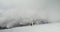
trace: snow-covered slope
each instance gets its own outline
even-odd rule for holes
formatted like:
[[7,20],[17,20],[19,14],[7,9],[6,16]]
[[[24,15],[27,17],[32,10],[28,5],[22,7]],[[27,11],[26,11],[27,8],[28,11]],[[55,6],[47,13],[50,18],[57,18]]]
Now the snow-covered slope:
[[10,29],[0,30],[0,32],[60,32],[60,23],[53,23],[51,24],[47,24],[37,25],[31,26],[19,27],[14,28]]

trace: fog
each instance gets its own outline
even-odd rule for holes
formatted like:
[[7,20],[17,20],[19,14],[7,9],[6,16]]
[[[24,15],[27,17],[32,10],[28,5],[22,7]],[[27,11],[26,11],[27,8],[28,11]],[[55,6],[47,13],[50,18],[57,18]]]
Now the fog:
[[16,19],[25,18],[37,18],[44,19],[48,19],[48,21],[53,22],[60,22],[60,10],[59,12],[60,8],[60,1],[58,0],[0,0],[0,25],[7,20],[11,19],[15,19],[16,21]]
[[60,20],[60,0],[49,0],[48,3],[48,8],[47,8],[49,21],[56,22],[60,22],[59,18]]
[[[43,9],[45,5],[46,4],[43,4],[47,2],[43,0],[0,0],[1,1],[0,5],[1,17],[0,16],[1,21],[5,21],[6,18],[12,18],[16,19],[20,17],[25,18],[37,18],[38,17],[43,18],[47,18],[46,15],[46,11]],[[42,3],[42,1],[43,1],[43,2]]]

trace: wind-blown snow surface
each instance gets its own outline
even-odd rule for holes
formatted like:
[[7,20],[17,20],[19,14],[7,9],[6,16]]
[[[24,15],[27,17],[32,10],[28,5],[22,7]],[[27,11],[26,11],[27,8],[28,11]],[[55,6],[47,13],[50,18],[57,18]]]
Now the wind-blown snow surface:
[[37,25],[32,26],[20,27],[12,28],[12,29],[0,30],[0,32],[60,32],[60,23],[53,23],[49,24]]

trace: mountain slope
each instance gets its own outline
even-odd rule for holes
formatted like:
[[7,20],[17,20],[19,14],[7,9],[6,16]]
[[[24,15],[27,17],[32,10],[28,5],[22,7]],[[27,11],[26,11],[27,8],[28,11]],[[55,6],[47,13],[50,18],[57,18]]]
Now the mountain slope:
[[0,30],[0,32],[60,32],[60,23],[51,23],[53,24],[48,24],[36,25],[31,26],[19,27],[14,28],[10,29]]

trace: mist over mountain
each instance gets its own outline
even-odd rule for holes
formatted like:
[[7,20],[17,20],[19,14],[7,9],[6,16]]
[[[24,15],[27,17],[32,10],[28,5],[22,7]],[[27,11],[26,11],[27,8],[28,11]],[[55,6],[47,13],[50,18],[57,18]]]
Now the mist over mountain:
[[[60,4],[59,0],[0,0],[0,26],[3,26],[1,25],[5,26],[3,23],[7,22],[7,24],[10,23],[14,23],[18,22],[17,23],[22,21],[17,21],[20,20],[20,18],[23,19],[30,18],[28,22],[27,20],[27,23],[30,22],[30,19],[48,19],[48,21],[53,22],[60,22]],[[24,20],[23,23],[26,23]]]

